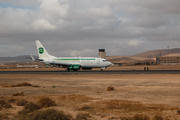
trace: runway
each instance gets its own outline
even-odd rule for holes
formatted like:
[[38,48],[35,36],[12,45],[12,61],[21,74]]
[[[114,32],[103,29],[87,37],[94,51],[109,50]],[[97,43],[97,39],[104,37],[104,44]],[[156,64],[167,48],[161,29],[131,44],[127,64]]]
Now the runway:
[[60,70],[57,70],[53,71],[0,71],[0,74],[180,74],[180,70],[151,70],[147,71],[139,70],[109,70],[101,71],[97,70],[87,71],[71,71],[67,72],[69,71]]

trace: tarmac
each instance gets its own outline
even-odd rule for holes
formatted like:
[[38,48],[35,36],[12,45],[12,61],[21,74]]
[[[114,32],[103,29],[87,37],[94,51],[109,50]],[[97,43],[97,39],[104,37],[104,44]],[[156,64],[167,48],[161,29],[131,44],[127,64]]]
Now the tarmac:
[[147,71],[141,70],[106,70],[102,71],[96,70],[88,71],[90,70],[86,71],[70,71],[58,70],[55,70],[51,71],[0,71],[0,74],[180,74],[180,70],[147,70],[149,71],[145,70]]

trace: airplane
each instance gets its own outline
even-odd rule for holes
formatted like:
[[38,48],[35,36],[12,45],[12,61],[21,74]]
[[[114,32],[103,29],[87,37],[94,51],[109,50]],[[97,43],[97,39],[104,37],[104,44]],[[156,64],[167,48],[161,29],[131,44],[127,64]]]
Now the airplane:
[[66,71],[70,71],[71,70],[76,71],[82,69],[82,70],[87,69],[91,70],[93,68],[101,68],[101,71],[107,67],[112,65],[112,63],[107,60],[102,58],[88,57],[56,57],[49,54],[43,46],[39,40],[36,40],[37,52],[38,52],[39,58],[38,59],[33,57],[30,53],[30,55],[33,61],[37,61],[53,67],[58,67],[67,68]]

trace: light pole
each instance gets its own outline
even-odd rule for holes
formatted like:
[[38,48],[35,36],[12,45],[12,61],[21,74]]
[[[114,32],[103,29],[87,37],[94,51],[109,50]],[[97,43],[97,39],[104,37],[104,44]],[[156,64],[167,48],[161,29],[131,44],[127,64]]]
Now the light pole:
[[168,66],[169,64],[169,46],[167,46],[168,50]]

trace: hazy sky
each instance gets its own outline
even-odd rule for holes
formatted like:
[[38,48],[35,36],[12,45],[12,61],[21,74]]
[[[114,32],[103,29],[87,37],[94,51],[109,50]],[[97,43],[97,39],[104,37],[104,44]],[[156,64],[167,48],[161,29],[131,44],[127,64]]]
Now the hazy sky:
[[30,54],[37,55],[35,40],[40,40],[49,53],[56,56],[98,56],[98,48],[105,48],[108,56],[119,55],[133,55],[140,52],[157,49],[166,49],[168,45],[171,48],[180,48],[180,0],[0,0],[0,57],[14,56],[21,55],[26,55]]

